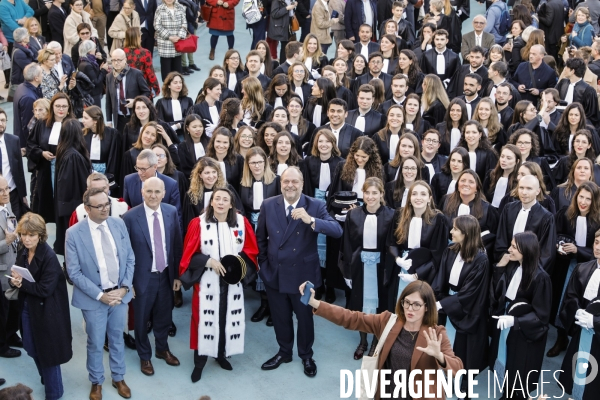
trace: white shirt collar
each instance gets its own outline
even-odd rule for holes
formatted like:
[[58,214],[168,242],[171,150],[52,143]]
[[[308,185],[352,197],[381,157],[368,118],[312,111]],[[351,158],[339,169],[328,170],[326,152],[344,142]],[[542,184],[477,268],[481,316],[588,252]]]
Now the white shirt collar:
[[295,202],[291,204],[287,202],[288,201],[284,199],[284,203],[286,211],[287,212],[288,207],[291,205],[294,209],[296,208],[298,203],[300,199],[299,197],[298,200]]
[[101,226],[106,227],[104,228],[108,229],[108,226],[106,220],[104,221],[100,224],[98,224],[90,219],[91,218],[86,218],[88,219],[88,223],[90,227],[90,229],[94,230]]
[[158,212],[158,216],[162,216],[162,213],[160,205],[157,210],[154,210],[147,206],[145,202],[143,202],[144,207],[147,217],[149,217],[153,216],[154,212]]

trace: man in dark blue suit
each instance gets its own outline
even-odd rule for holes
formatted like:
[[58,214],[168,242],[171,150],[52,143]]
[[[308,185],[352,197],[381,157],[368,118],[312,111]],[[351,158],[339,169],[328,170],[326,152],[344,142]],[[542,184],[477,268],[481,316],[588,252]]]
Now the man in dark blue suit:
[[135,263],[133,283],[136,296],[134,300],[136,350],[140,358],[142,373],[149,376],[154,374],[154,369],[151,361],[152,349],[148,338],[147,325],[152,315],[155,343],[155,356],[160,359],[164,359],[168,365],[175,366],[180,364],[178,359],[170,352],[167,341],[169,330],[172,324],[173,290],[180,290],[181,283],[178,278],[179,264],[181,259],[183,246],[180,227],[177,222],[177,210],[173,206],[161,202],[165,194],[165,186],[162,180],[156,177],[151,177],[145,180],[141,193],[145,202],[128,211],[123,217],[135,256]]
[[43,97],[42,91],[40,87],[43,79],[43,72],[41,66],[35,63],[32,63],[24,68],[24,77],[25,81],[18,86],[13,97],[13,114],[14,118],[13,129],[14,134],[20,139],[20,146],[23,156],[25,150],[29,133],[27,126],[29,122],[34,116],[33,109],[33,103],[37,100]]
[[154,28],[154,15],[157,8],[157,4],[156,0],[134,0],[136,11],[139,15],[141,26],[141,46],[146,49],[153,55],[155,31]]
[[265,284],[276,336],[280,348],[278,353],[262,365],[263,370],[277,369],[282,363],[291,363],[294,340],[293,321],[292,317],[294,312],[298,320],[297,337],[298,355],[302,360],[305,375],[313,378],[318,372],[313,358],[314,326],[311,308],[301,303],[298,288],[303,282],[310,281],[318,288],[321,284],[321,276],[317,245],[317,237],[319,233],[336,238],[340,238],[343,232],[340,225],[326,212],[325,202],[302,195],[303,179],[302,172],[296,167],[288,167],[281,176],[282,195],[269,198],[262,203],[256,233],[259,250],[258,260],[260,267],[259,275]]
[[156,177],[164,182],[165,190],[165,195],[162,202],[173,205],[176,208],[181,228],[181,210],[180,195],[177,182],[171,178],[157,172],[157,157],[152,150],[146,149],[139,154],[136,160],[136,167],[137,173],[127,175],[124,180],[123,197],[125,202],[132,208],[137,206],[143,203],[142,193],[141,191],[143,182],[152,177]]

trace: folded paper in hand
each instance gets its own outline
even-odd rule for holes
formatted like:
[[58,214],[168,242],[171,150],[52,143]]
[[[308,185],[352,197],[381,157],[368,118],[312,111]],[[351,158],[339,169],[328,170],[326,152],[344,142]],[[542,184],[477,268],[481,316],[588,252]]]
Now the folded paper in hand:
[[25,268],[14,265],[11,268],[11,270],[16,272],[26,280],[33,283],[35,281],[29,270]]

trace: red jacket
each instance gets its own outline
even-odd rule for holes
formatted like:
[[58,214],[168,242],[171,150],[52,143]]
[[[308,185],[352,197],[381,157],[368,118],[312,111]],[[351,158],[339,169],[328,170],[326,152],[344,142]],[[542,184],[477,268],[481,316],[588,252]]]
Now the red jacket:
[[217,6],[217,0],[206,0],[206,3],[212,7],[211,15],[207,25],[210,29],[214,29],[224,31],[233,31],[235,28],[235,11],[234,7],[239,3],[239,0],[233,0],[227,1],[228,7],[227,9],[222,6]]

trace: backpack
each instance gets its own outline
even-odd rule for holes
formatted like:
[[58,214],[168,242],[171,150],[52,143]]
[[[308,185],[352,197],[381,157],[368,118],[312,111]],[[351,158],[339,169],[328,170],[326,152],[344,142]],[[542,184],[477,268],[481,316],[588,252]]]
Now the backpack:
[[[498,28],[498,33],[500,36],[504,36],[509,33],[511,26],[511,17],[509,12],[507,8],[506,7],[503,9],[498,5],[499,8],[501,8],[500,22]],[[490,8],[494,6],[496,4],[493,4]],[[486,19],[487,17],[487,12],[486,14]],[[489,8],[488,11],[489,13]]]
[[248,25],[250,25],[259,22],[262,18],[262,14],[259,8],[256,0],[244,0],[242,8],[242,16],[245,20]]

